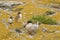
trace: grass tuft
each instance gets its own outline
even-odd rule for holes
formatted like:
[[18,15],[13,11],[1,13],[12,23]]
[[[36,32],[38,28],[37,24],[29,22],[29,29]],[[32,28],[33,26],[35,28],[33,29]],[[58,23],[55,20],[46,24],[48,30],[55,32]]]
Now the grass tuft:
[[37,21],[44,24],[48,24],[53,25],[57,24],[56,20],[52,19],[52,18],[41,15],[37,15],[39,16],[34,16],[30,19],[32,20],[30,21],[37,22]]

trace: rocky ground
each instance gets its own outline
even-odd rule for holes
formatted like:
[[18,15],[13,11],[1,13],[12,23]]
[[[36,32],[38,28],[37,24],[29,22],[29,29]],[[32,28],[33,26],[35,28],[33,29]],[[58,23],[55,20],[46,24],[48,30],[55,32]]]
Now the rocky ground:
[[[53,8],[51,4],[52,4],[54,5],[57,6],[57,4],[56,5],[48,1],[47,3],[46,1],[36,1],[36,0],[32,0],[30,1],[30,0],[21,0],[20,3],[18,3],[19,5],[16,4],[16,3],[12,3],[12,4],[9,3],[8,4],[5,2],[5,3],[2,2],[2,3],[0,3],[1,5],[0,5],[0,40],[60,40],[60,10],[58,5],[58,8],[54,8],[54,7]],[[25,21],[28,21],[29,19],[32,18],[32,16],[36,16],[36,15],[42,15],[47,13],[45,13],[46,11],[54,11],[55,12],[54,15],[51,16],[47,16],[47,17],[50,17],[54,19],[57,21],[58,25],[47,25],[47,24],[42,24],[39,26],[39,29],[38,29],[36,34],[32,36],[26,33],[26,30],[24,29],[22,30],[23,31],[23,33],[18,33],[15,30],[17,28],[17,29],[21,29],[23,27],[23,24]],[[21,18],[20,23],[16,22],[15,19],[14,20],[12,25],[9,25],[7,23],[10,16],[13,16],[13,18],[15,18],[17,14],[20,10],[22,15],[22,18]],[[14,4],[14,7],[13,8],[11,8],[12,7],[11,5]],[[1,6],[2,4],[5,4],[5,5],[3,5],[3,8],[2,8],[2,6]],[[20,3],[22,3],[21,5]],[[10,6],[8,6],[10,4]],[[5,8],[4,10],[3,8]],[[40,3],[40,2],[42,2]],[[7,4],[7,6],[6,5]],[[8,1],[7,1],[8,2]],[[6,3],[6,4],[5,3]],[[17,6],[16,5],[17,5]],[[8,7],[7,7],[8,6]],[[11,10],[10,9],[11,9]],[[22,9],[22,10],[21,10]]]

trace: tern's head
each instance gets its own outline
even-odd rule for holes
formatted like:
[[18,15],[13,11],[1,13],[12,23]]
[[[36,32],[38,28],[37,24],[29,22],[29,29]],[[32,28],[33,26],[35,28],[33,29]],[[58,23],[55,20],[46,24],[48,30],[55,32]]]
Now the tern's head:
[[20,12],[18,12],[18,15],[22,13]]
[[12,17],[11,15],[10,19],[14,18]]
[[32,21],[28,21],[27,23],[32,23]]

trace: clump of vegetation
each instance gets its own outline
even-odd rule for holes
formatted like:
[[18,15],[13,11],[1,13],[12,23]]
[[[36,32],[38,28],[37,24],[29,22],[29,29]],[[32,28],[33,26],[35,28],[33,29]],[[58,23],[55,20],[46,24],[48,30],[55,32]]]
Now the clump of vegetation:
[[46,11],[46,15],[52,15],[56,12],[53,11]]
[[43,15],[39,15],[37,16],[33,16],[31,20],[31,21],[36,22],[37,21],[44,24],[48,24],[53,25],[57,24],[56,20],[53,19],[49,17],[47,17]]

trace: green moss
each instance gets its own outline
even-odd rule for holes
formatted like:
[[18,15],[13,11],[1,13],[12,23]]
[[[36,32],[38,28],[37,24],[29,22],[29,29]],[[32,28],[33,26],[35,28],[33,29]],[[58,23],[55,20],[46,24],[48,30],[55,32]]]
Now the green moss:
[[56,20],[53,19],[42,15],[37,15],[39,16],[33,16],[31,19],[31,21],[35,22],[38,21],[41,23],[45,24],[49,24],[52,25],[57,24]]

